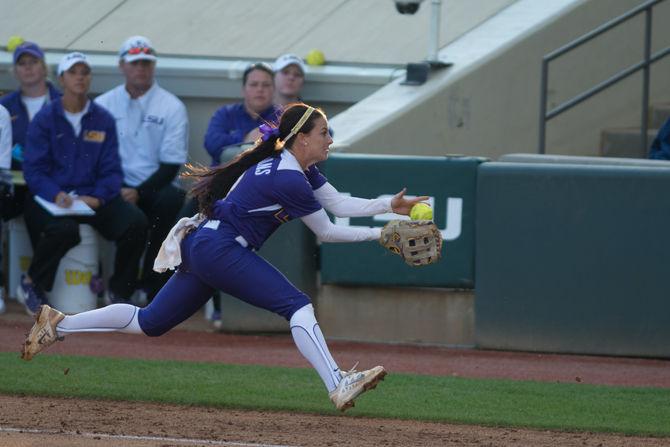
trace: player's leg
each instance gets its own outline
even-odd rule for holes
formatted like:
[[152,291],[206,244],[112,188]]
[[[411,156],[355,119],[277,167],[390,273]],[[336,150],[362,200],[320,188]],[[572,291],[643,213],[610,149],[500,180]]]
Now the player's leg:
[[340,370],[329,350],[319,325],[315,317],[312,304],[308,304],[295,311],[289,321],[292,336],[297,347],[301,353],[312,365],[317,371],[329,393],[333,392],[337,387],[340,382],[342,375]]
[[289,320],[293,338],[300,352],[316,370],[329,392],[330,397],[338,408],[343,410],[353,405],[353,399],[366,390],[373,388],[386,373],[381,366],[366,371],[342,373],[330,352],[317,321],[309,298],[299,290],[277,269],[255,253],[235,242],[217,247],[214,244],[202,245],[202,253],[192,256],[194,268],[202,278],[213,286],[250,304],[269,310],[282,316]]
[[[255,306],[274,312],[289,320],[297,310],[310,304],[309,298],[289,282],[278,270],[252,251],[239,245],[236,241],[223,241],[212,236],[210,240],[195,241],[191,259],[193,270],[205,281],[214,287]],[[335,389],[340,379],[339,368],[330,354],[323,338],[314,336],[314,325],[309,321],[311,338],[305,334],[300,334],[296,340],[299,349],[317,371],[329,391]],[[206,233],[199,237],[205,239]],[[320,333],[317,323],[316,330]],[[314,348],[315,342],[318,347]]]
[[120,303],[70,316],[66,316],[48,306],[42,306],[36,317],[36,321],[27,338],[22,349],[22,358],[29,360],[36,354],[68,333],[87,332],[118,332],[141,333],[151,336],[157,336],[166,332],[190,316],[199,309],[212,293],[212,288],[203,282],[195,275],[189,271],[190,265],[189,260],[192,237],[187,236],[182,243],[182,264],[179,271],[173,275],[148,307],[141,309],[133,305]]
[[212,295],[214,289],[200,279],[197,275],[185,269],[180,269],[172,276],[147,307],[140,310],[138,314],[139,323],[144,333],[150,336],[160,336],[187,319],[200,309]]
[[178,271],[168,282],[149,306],[142,309],[130,304],[119,303],[73,315],[65,315],[47,305],[41,306],[35,317],[36,321],[27,337],[22,349],[22,359],[28,360],[47,347],[69,334],[87,332],[119,332],[157,336],[161,335],[189,317],[202,306],[212,293],[212,289],[191,273]]
[[[312,305],[309,304],[295,311],[290,320],[291,331],[295,342],[301,352],[318,371],[320,367],[330,366],[331,376],[334,380],[328,383],[324,380],[328,389],[330,398],[337,408],[342,411],[354,406],[354,400],[365,391],[375,388],[380,380],[384,378],[387,373],[381,365],[367,370],[359,371],[355,370],[340,372],[331,355],[329,351],[319,325],[315,317]],[[321,360],[321,364],[316,363],[310,359]],[[320,372],[322,379],[324,375]]]
[[129,333],[142,333],[137,318],[138,308],[129,304],[114,304],[102,308],[71,315],[66,315],[48,305],[42,305],[35,314],[35,322],[22,347],[22,359],[28,360],[58,340],[62,340],[65,334],[81,332],[111,332],[115,331]]

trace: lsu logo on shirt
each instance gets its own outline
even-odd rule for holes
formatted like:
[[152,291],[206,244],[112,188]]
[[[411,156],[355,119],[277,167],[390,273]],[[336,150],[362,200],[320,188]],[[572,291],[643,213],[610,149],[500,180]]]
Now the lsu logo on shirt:
[[153,115],[148,115],[144,117],[143,118],[143,122],[158,125],[163,125],[164,121],[164,118],[162,117],[157,116]]
[[83,139],[83,140],[87,142],[101,143],[105,141],[106,133],[105,131],[88,130],[84,132]]

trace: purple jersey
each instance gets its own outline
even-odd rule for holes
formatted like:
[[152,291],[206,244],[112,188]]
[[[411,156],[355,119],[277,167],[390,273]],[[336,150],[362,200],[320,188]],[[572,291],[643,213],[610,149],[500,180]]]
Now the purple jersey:
[[295,157],[285,149],[278,157],[270,157],[249,168],[239,179],[225,198],[216,202],[214,212],[216,218],[231,225],[253,248],[258,249],[264,242],[282,223],[311,214],[322,208],[312,192],[326,183],[326,179],[315,165],[304,172]]

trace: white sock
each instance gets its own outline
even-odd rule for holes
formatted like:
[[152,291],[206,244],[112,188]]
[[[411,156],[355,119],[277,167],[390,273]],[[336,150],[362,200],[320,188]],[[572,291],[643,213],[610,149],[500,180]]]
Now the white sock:
[[314,315],[313,305],[309,304],[296,311],[290,320],[290,326],[293,338],[296,345],[301,353],[311,364],[315,368],[329,392],[333,391],[337,386],[341,379],[339,368],[331,355],[329,351],[322,333]]
[[105,307],[72,315],[68,315],[58,324],[56,329],[59,334],[63,334],[83,332],[111,332],[115,331],[119,332],[135,334],[143,334],[138,322],[138,314],[139,308],[129,304],[112,304]]

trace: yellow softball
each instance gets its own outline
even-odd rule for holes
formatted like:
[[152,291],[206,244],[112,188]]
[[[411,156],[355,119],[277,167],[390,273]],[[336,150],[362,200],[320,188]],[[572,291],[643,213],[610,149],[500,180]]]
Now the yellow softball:
[[433,211],[431,207],[425,203],[421,202],[416,204],[411,208],[410,213],[410,218],[413,220],[433,220]]
[[7,48],[7,52],[14,52],[17,46],[24,42],[24,39],[20,36],[17,35],[13,35],[9,37],[6,48]]
[[308,65],[323,65],[325,62],[325,56],[323,52],[317,49],[313,49],[307,54],[306,59],[305,59]]

